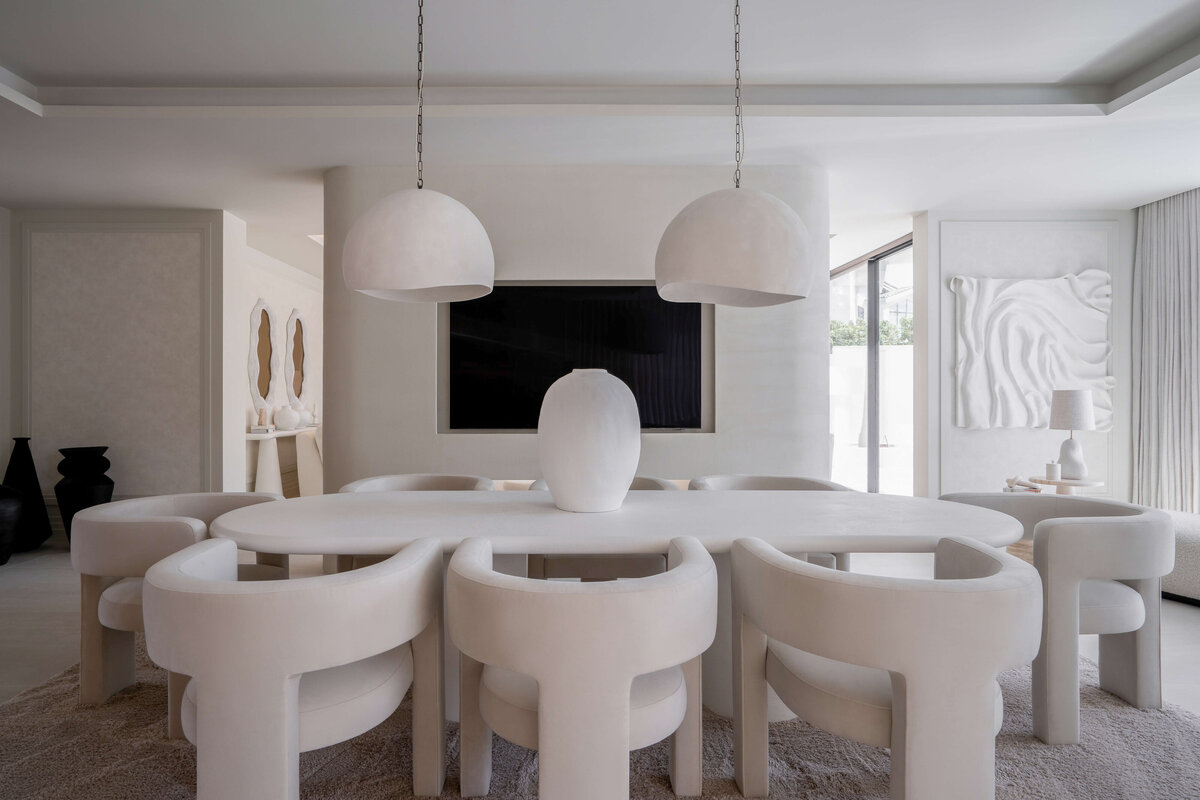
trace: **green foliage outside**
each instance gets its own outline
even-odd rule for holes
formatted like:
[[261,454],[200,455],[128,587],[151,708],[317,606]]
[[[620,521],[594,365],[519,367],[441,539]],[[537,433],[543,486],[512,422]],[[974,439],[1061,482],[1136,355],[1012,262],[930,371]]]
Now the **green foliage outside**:
[[[867,325],[865,321],[847,322],[830,320],[830,342],[832,346],[867,346]],[[913,345],[913,318],[904,316],[897,325],[888,321],[880,321],[880,345]]]

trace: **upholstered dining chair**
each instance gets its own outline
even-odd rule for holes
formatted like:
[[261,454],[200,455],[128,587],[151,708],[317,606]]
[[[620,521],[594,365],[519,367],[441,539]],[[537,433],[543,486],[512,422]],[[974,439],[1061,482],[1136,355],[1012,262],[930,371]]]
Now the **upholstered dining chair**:
[[438,540],[416,541],[384,562],[343,574],[252,584],[236,580],[236,546],[230,541],[209,539],[157,562],[146,574],[145,611],[147,649],[151,659],[173,672],[191,676],[184,698],[182,721],[185,735],[196,747],[198,800],[241,798],[299,800],[299,753],[325,747],[358,736],[387,719],[413,687],[413,792],[419,796],[439,796],[444,779],[444,719],[441,652],[442,554]]
[[[221,514],[250,505],[281,499],[278,495],[266,493],[192,493],[128,499],[83,509],[74,517],[71,546],[71,563],[81,578],[81,650],[80,679],[81,701],[86,704],[100,704],[135,681],[134,633],[143,631],[143,576],[148,568],[160,559],[208,537],[208,525]],[[238,576],[244,580],[260,580],[286,577],[285,561],[263,556],[258,564],[242,564]],[[171,674],[168,679],[168,734],[172,739],[182,736],[179,720],[179,707],[185,679]]]
[[412,491],[491,491],[494,487],[492,479],[480,476],[464,475],[418,473],[369,477],[346,484],[338,491],[343,493],[358,492]]
[[[575,556],[530,554],[528,558],[527,576],[533,578],[579,578],[585,581],[594,581],[644,577],[662,572],[667,564],[663,555],[655,554],[594,555]],[[645,476],[635,476],[630,485],[630,491],[673,491],[681,489],[678,485],[667,479]],[[538,479],[529,486],[530,491],[544,491],[548,488],[544,480]]]
[[[710,698],[723,697],[730,683],[732,674],[731,649],[732,636],[730,563],[728,554],[722,553],[714,556],[718,571],[719,611],[716,645],[705,657],[705,696]],[[736,475],[728,474],[698,477],[691,480],[688,487],[692,491],[829,491],[848,492],[853,490],[832,481],[794,476],[752,475]],[[814,553],[792,555],[807,558],[810,562],[846,570],[850,570],[850,554]],[[780,700],[772,695],[769,702],[769,717],[772,722],[790,719],[793,715]],[[710,704],[713,710],[724,716],[730,716],[732,709]]]
[[712,559],[696,539],[679,537],[671,542],[666,573],[627,581],[592,583],[543,581],[504,575],[493,570],[491,541],[481,538],[464,541],[452,557],[447,579],[448,627],[461,653],[460,686],[460,791],[465,798],[486,795],[490,784],[492,731],[519,745],[539,751],[539,796],[545,800],[610,800],[629,797],[629,752],[672,736],[670,777],[676,795],[692,796],[701,794],[701,755],[700,655],[713,640],[716,611],[716,576]]
[[1164,512],[1118,501],[1080,497],[1019,493],[946,494],[940,499],[985,507],[1017,517],[1033,545],[1034,563],[1042,579],[1044,602],[1040,650],[1033,662],[1033,732],[1048,744],[1070,744],[1079,742],[1079,634],[1100,634],[1100,686],[1138,708],[1161,708],[1160,597],[1161,577],[1173,571],[1175,537],[1170,517]]
[[997,676],[1003,669],[1026,662],[1037,652],[1041,597],[1037,571],[1015,557],[967,539],[944,538],[935,547],[935,579],[905,579],[840,572],[789,557],[759,539],[738,539],[732,549],[734,608],[734,753],[736,782],[746,797],[765,797],[768,792],[767,688],[771,687],[798,716],[831,733],[874,746],[891,748],[891,798],[919,800],[984,800],[995,795],[995,736],[1002,722],[1003,706]]

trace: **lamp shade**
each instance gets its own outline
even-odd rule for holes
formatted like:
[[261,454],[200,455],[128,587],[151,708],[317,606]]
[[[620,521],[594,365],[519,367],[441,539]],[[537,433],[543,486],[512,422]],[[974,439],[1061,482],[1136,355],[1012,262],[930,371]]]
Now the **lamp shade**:
[[1094,430],[1096,426],[1091,389],[1072,389],[1070,390],[1053,390],[1051,406],[1049,428],[1056,430]]
[[746,189],[726,189],[704,195],[688,205],[671,221],[660,240],[655,263],[656,284],[660,295],[667,301],[711,303],[746,307],[769,306],[807,297],[812,282],[811,247],[808,231],[798,214],[786,203],[767,193]]
[[477,217],[463,204],[444,194],[427,189],[408,189],[386,196],[358,218],[348,233],[343,252],[343,276],[348,288],[391,301],[440,302],[468,300],[488,294],[492,290],[494,278],[494,257],[489,237]]

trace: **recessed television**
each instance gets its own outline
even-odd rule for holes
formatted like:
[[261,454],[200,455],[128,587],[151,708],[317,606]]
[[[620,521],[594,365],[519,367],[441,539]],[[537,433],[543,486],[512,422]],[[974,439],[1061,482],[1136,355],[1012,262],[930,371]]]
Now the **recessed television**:
[[441,382],[449,403],[442,402],[444,430],[536,430],[543,395],[554,381],[576,368],[604,368],[625,382],[636,397],[643,429],[698,430],[704,425],[703,397],[704,325],[701,304],[665,302],[653,286],[512,285],[496,287],[489,296],[444,306],[448,319],[448,363],[443,361],[448,379]]

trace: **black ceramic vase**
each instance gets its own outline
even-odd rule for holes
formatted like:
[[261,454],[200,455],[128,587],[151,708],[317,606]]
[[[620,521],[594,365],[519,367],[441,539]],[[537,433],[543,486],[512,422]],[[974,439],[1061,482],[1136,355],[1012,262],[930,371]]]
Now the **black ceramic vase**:
[[0,565],[7,563],[11,555],[17,531],[17,527],[23,503],[21,491],[0,484]]
[[37,548],[51,536],[51,529],[45,501],[37,476],[29,443],[29,437],[14,437],[14,445],[3,480],[4,485],[19,492],[22,501],[13,544],[13,552],[21,552]]
[[105,456],[106,446],[63,448],[58,451],[64,456],[58,467],[59,473],[64,476],[55,486],[55,493],[66,533],[70,540],[73,516],[82,509],[111,501],[114,489],[114,481],[105,474],[111,463]]

